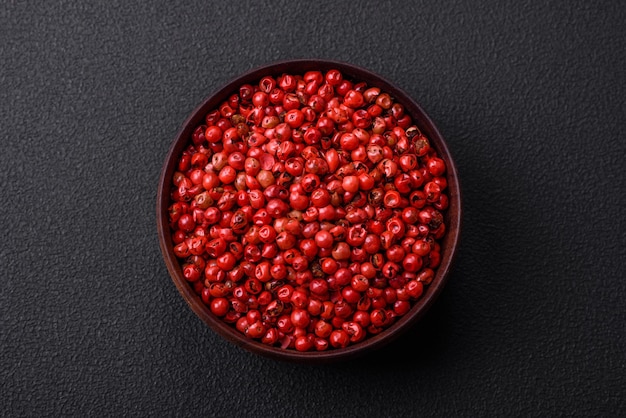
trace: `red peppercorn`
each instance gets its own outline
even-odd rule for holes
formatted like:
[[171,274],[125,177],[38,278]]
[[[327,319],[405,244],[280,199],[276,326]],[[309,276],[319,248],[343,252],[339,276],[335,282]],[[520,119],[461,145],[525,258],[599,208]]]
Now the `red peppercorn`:
[[297,327],[305,328],[309,325],[310,321],[310,315],[307,310],[299,308],[293,310],[290,317],[292,324]]
[[219,297],[213,299],[210,303],[210,309],[212,313],[220,317],[225,316],[228,311],[230,307],[229,303],[227,299],[223,297]]
[[416,272],[420,270],[422,266],[423,262],[421,257],[414,253],[409,253],[402,262],[403,267],[405,271],[410,272]]
[[314,339],[309,335],[303,335],[297,337],[294,342],[294,347],[297,351],[301,351],[302,352],[311,350],[314,346]]
[[329,341],[332,347],[337,348],[343,348],[347,347],[350,341],[350,337],[347,332],[342,329],[338,329],[331,332],[329,339]]
[[342,324],[342,328],[349,336],[351,343],[356,343],[362,341],[366,336],[366,332],[363,328],[358,322],[354,321],[349,321]]
[[350,248],[348,244],[344,242],[338,242],[334,247],[332,253],[333,258],[338,261],[347,260],[350,258]]

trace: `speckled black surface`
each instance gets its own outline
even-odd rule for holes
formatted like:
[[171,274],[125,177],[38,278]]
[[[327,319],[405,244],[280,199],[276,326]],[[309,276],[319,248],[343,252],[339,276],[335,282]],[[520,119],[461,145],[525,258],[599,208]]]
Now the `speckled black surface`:
[[[0,415],[5,416],[523,416],[626,416],[625,189],[626,6],[621,2],[448,2],[194,2],[4,2],[0,7],[0,184],[0,229],[5,232],[0,249]],[[358,361],[322,366],[288,364],[255,356],[221,340],[191,313],[169,278],[158,247],[155,222],[156,186],[163,159],[182,121],[204,98],[236,74],[278,60],[309,57],[335,59],[363,66],[398,84],[418,101],[438,125],[456,159],[464,192],[464,232],[457,265],[440,300],[418,326],[391,346]]]

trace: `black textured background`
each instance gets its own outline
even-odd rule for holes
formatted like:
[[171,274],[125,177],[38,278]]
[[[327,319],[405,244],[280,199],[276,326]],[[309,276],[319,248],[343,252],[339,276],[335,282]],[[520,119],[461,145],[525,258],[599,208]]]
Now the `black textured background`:
[[[625,185],[626,7],[623,2],[438,1],[297,2],[265,0],[239,2],[5,1],[0,4],[0,230],[5,232],[0,249],[0,412],[3,416],[472,416],[626,416]],[[170,280],[159,251],[155,222],[156,184],[165,155],[181,123],[204,98],[240,72],[278,60],[312,57],[347,61],[379,73],[411,94],[438,124],[457,162],[464,195],[464,228],[458,263],[441,298],[422,322],[396,343],[362,360],[323,366],[295,365],[258,357],[221,340],[193,315]]]

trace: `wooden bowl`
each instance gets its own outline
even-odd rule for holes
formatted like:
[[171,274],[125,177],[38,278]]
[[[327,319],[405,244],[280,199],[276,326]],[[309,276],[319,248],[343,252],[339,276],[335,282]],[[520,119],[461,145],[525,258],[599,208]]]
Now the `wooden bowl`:
[[[166,157],[158,184],[157,205],[157,224],[160,247],[169,273],[178,290],[196,315],[218,334],[241,347],[255,353],[276,359],[312,363],[321,363],[357,357],[388,344],[414,325],[433,304],[443,289],[456,254],[460,236],[461,218],[461,197],[456,167],[444,139],[432,121],[417,103],[400,88],[370,71],[342,62],[310,59],[279,62],[255,69],[235,78],[199,105],[184,123],[176,136]],[[441,263],[431,284],[425,287],[422,297],[414,303],[410,311],[381,333],[342,349],[329,349],[325,351],[301,352],[294,350],[268,346],[248,338],[214,315],[203,302],[183,276],[180,263],[174,254],[168,217],[172,179],[178,159],[189,141],[194,128],[203,122],[205,115],[238,90],[241,85],[247,83],[253,84],[266,75],[278,76],[283,73],[300,74],[313,70],[326,71],[334,68],[340,70],[346,78],[365,82],[370,86],[375,86],[388,93],[405,106],[405,110],[445,162],[448,186],[449,206],[444,215],[447,228],[446,234],[442,241]]]

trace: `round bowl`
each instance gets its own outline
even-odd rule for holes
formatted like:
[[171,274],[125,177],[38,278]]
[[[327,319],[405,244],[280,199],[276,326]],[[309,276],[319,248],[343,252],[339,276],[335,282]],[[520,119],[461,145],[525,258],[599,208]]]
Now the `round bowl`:
[[[433,304],[444,288],[458,248],[461,222],[461,197],[456,167],[445,141],[433,122],[419,105],[401,89],[380,76],[362,68],[347,63],[324,60],[309,59],[278,62],[255,69],[235,78],[201,103],[182,125],[170,148],[163,165],[158,186],[157,203],[157,227],[161,250],[169,273],[176,287],[193,312],[213,330],[227,340],[254,353],[280,360],[314,363],[320,363],[358,357],[390,343],[414,325]],[[278,76],[284,73],[299,74],[316,70],[325,72],[331,69],[337,69],[342,72],[345,78],[365,82],[370,86],[375,86],[388,93],[404,106],[414,123],[429,140],[431,145],[445,162],[448,187],[449,206],[444,215],[447,231],[441,243],[441,262],[430,285],[426,287],[421,298],[416,301],[409,311],[388,328],[376,335],[344,348],[332,348],[328,350],[303,352],[266,345],[248,338],[213,314],[183,276],[180,262],[174,254],[168,211],[171,201],[170,195],[172,179],[178,160],[189,141],[194,128],[202,123],[206,114],[216,108],[243,84],[256,82],[266,75]]]

